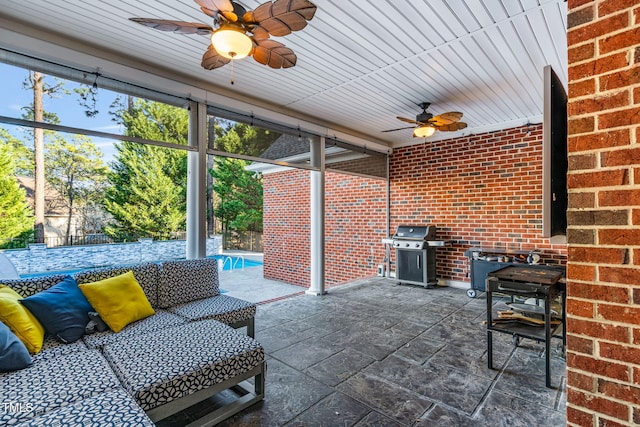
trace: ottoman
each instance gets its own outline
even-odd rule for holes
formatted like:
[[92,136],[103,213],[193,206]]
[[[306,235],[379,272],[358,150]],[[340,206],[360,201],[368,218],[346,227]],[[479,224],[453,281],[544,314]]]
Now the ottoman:
[[[0,425],[16,425],[55,410],[74,404],[91,397],[120,388],[120,384],[107,362],[98,351],[84,349],[59,354],[54,357],[49,357],[45,354],[39,354],[33,357],[33,365],[21,370],[0,374],[0,402],[6,405],[13,403],[17,408],[0,410]],[[81,342],[77,346],[70,344],[76,348],[82,348]]]
[[95,426],[142,427],[154,427],[154,425],[145,413],[123,389],[117,389],[112,391],[103,393],[47,413],[20,425],[20,427],[62,427]]
[[[201,320],[163,329],[150,334],[134,335],[103,346],[103,353],[123,387],[154,422],[172,415],[227,389],[233,389],[240,397],[197,420],[199,424],[211,424],[219,422],[263,399],[264,395],[265,355],[262,346],[252,338],[229,326],[215,320]],[[246,380],[255,378],[253,388]]]

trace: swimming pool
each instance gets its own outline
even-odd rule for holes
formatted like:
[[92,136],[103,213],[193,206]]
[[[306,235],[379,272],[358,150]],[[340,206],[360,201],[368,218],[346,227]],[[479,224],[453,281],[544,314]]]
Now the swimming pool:
[[[218,265],[219,269],[226,270],[241,269],[247,267],[254,267],[263,265],[262,261],[247,259],[241,256],[214,255],[207,258],[213,258],[218,260]],[[32,278],[55,274],[66,274],[71,275],[84,270],[87,268],[82,268],[80,269],[76,269],[30,273],[20,275],[21,278]]]
[[40,277],[48,275],[58,275],[56,274],[65,275],[71,275],[86,269],[73,269],[71,270],[49,271],[32,273],[20,274],[21,279],[22,278],[33,278]]
[[207,258],[213,258],[218,260],[218,265],[219,269],[224,270],[243,269],[241,268],[249,267],[262,266],[264,262],[250,259],[246,259],[241,256],[214,255]]

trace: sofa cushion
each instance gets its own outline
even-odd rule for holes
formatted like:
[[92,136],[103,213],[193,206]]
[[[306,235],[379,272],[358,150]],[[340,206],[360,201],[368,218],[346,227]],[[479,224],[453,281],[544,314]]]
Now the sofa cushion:
[[214,320],[203,320],[161,330],[154,334],[135,335],[126,340],[126,345],[112,344],[104,346],[103,352],[126,391],[130,393],[141,407],[146,411],[219,383],[227,379],[246,372],[260,365],[264,360],[264,350],[257,341],[228,326]]
[[88,350],[88,348],[81,339],[72,343],[66,344],[61,342],[50,335],[45,335],[45,337],[41,351],[31,357],[35,364],[35,362],[40,359],[48,359],[75,352]]
[[66,426],[107,426],[130,427],[153,427],[154,425],[147,415],[123,389],[117,389],[109,392],[102,393],[56,410],[48,412],[21,425],[21,426],[40,427],[49,426],[53,427]]
[[192,321],[207,319],[214,319],[229,325],[255,317],[256,309],[256,304],[240,299],[224,295],[216,296],[185,303],[177,306],[171,307],[168,310],[185,318]]
[[31,365],[32,362],[30,354],[24,344],[4,323],[0,322],[0,372],[8,372],[23,369]]
[[133,271],[135,277],[142,288],[148,300],[153,308],[157,307],[157,291],[159,276],[159,265],[156,263],[142,263],[123,266],[118,266],[94,269],[86,270],[76,273],[73,276],[79,284],[95,282],[123,274],[129,271]]
[[147,299],[143,290],[131,270],[123,274],[98,281],[79,285],[81,290],[100,317],[114,332],[118,332],[131,323],[145,318],[154,314],[154,310]]
[[158,309],[154,315],[133,323],[127,326],[119,332],[115,333],[111,331],[99,332],[89,335],[83,336],[83,341],[89,348],[100,348],[107,344],[113,343],[124,342],[130,337],[140,334],[152,335],[159,330],[178,325],[187,323],[187,320],[177,315],[164,310]]
[[45,331],[43,327],[34,315],[25,307],[18,302],[22,297],[12,289],[8,287],[0,285],[0,321],[9,327],[14,334],[24,343],[29,352],[34,354],[41,350]]
[[47,275],[39,277],[8,280],[0,280],[0,285],[4,285],[10,287],[23,297],[27,297],[47,289],[62,281],[68,275],[60,274],[56,274],[52,275]]
[[0,412],[0,425],[11,425],[26,421],[50,411],[78,402],[86,398],[119,388],[120,386],[117,379],[100,353],[94,350],[87,350],[69,353],[52,358],[44,358],[35,360],[32,366],[22,370],[0,374],[0,402],[12,403],[16,405],[16,410],[6,409]]
[[158,289],[158,302],[160,307],[165,308],[195,300],[209,297],[219,295],[217,259],[204,259],[171,261],[163,262],[161,265],[159,286]]
[[88,313],[92,308],[75,281],[71,276],[67,276],[65,279],[50,288],[25,298],[20,301],[40,322],[48,333],[58,338],[61,342],[68,343],[76,341],[84,335],[84,329],[89,320]]

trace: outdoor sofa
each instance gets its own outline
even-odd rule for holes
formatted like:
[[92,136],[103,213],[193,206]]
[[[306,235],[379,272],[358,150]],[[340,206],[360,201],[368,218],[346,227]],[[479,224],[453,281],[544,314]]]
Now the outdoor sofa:
[[[142,264],[85,270],[71,276],[57,275],[0,281],[0,364],[4,371],[0,374],[0,425],[90,425],[145,426],[168,417],[225,390],[233,390],[236,399],[230,399],[228,391],[218,408],[198,420],[192,425],[212,425],[263,399],[264,394],[265,360],[263,347],[253,339],[255,304],[220,294],[217,264],[215,258]],[[246,333],[235,328],[246,327]]]

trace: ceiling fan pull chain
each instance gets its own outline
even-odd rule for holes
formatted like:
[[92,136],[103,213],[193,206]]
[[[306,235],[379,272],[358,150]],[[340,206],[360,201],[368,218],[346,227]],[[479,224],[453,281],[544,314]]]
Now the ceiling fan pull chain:
[[231,73],[230,84],[233,85],[234,85],[235,81],[234,80],[234,60],[230,60],[231,64],[230,75]]

